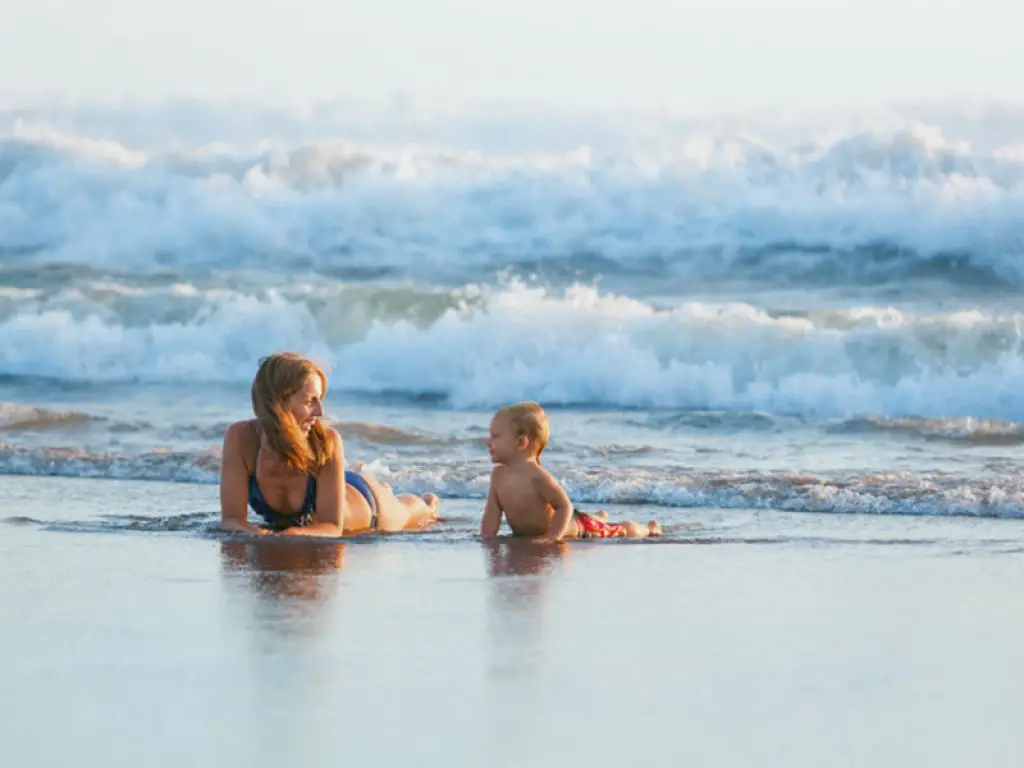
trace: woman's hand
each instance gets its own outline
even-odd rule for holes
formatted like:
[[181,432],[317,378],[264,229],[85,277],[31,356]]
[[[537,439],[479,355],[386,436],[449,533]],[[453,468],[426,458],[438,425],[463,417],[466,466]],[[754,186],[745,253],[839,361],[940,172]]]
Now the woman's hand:
[[327,523],[315,523],[308,526],[297,526],[280,531],[276,535],[294,537],[298,536],[311,537],[328,537],[335,538],[344,536],[344,532],[341,526]]

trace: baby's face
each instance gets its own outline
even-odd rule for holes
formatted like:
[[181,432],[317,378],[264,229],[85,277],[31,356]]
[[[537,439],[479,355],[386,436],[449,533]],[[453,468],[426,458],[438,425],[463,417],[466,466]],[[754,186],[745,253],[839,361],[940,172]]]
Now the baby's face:
[[493,463],[506,463],[516,455],[519,440],[509,418],[500,414],[492,418],[487,442],[488,452]]

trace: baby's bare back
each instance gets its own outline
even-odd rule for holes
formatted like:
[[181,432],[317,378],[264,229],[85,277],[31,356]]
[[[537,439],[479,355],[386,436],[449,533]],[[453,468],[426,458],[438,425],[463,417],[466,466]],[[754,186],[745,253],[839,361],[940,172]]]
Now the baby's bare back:
[[553,508],[547,503],[538,491],[538,481],[543,480],[545,470],[533,464],[526,464],[515,467],[501,466],[495,474],[495,488],[498,500],[509,526],[516,534],[526,536],[543,536],[547,534],[554,512]]

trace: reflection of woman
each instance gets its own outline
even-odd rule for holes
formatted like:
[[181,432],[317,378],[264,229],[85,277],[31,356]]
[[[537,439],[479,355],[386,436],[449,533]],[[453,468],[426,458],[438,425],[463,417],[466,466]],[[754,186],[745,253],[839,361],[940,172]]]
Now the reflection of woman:
[[341,570],[344,564],[344,546],[341,542],[319,541],[302,544],[272,539],[248,540],[229,539],[221,542],[221,554],[224,565],[234,570],[252,573],[252,584],[258,593],[275,598],[296,598],[316,601],[323,598],[320,588],[320,576]]
[[[345,470],[343,443],[339,433],[321,422],[328,378],[315,363],[291,353],[279,353],[262,360],[252,385],[252,402],[256,419],[233,423],[225,434],[220,482],[221,522],[222,530],[257,534],[274,533],[291,536],[339,536],[345,533],[375,530],[392,531],[422,529],[436,521],[438,500],[434,494],[396,496],[389,487],[359,473]],[[247,504],[265,523],[264,527],[247,522]]]

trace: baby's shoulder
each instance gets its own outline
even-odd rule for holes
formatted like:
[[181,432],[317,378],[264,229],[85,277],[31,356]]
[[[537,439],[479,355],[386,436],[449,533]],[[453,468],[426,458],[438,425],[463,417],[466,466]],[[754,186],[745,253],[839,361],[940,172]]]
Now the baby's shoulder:
[[491,485],[499,485],[507,479],[509,475],[509,469],[506,465],[500,464],[493,465],[491,476]]
[[493,467],[491,477],[491,482],[496,485],[511,484],[521,484],[525,481],[530,481],[536,476],[533,468],[528,465],[522,465],[510,466],[502,464],[498,464]]
[[514,485],[520,492],[524,492],[528,489],[532,491],[537,492],[553,479],[552,475],[540,465],[531,462],[520,464],[514,467],[505,467],[499,482],[507,486]]
[[532,481],[539,482],[547,482],[555,480],[554,475],[540,464],[530,463],[525,466],[526,474]]

